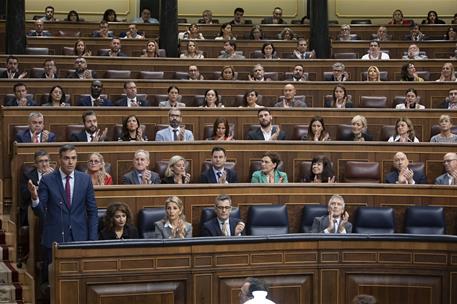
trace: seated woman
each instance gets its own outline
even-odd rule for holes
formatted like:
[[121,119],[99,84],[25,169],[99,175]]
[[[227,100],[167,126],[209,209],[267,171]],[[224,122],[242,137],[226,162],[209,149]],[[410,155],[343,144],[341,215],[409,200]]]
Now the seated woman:
[[435,135],[431,138],[430,142],[439,143],[456,143],[457,141],[457,135],[452,133],[452,129],[453,125],[450,116],[446,114],[440,116],[439,123],[440,133]]
[[422,105],[418,103],[418,98],[416,89],[410,88],[406,90],[405,95],[405,99],[404,103],[397,104],[395,108],[398,109],[425,109],[425,106]]
[[403,64],[401,70],[401,77],[400,81],[411,81],[422,82],[425,80],[424,79],[418,76],[414,65],[412,62],[408,62],[408,63]]
[[180,198],[175,196],[171,196],[165,201],[165,205],[166,217],[159,221],[155,222],[155,229],[154,233],[153,238],[163,239],[186,238],[192,238],[192,225],[185,221],[185,216],[183,212],[184,205]]
[[80,19],[78,12],[74,10],[70,10],[67,15],[67,16],[64,20],[64,21],[69,22],[82,22],[83,20],[84,19]]
[[231,65],[224,65],[221,70],[219,79],[217,80],[231,80],[229,81],[237,80],[236,77],[236,75],[234,67]]
[[212,136],[207,140],[224,141],[228,141],[233,140],[233,134],[231,134],[229,125],[228,120],[224,118],[218,117],[215,121],[213,125],[213,131]]
[[364,116],[360,115],[357,115],[352,118],[351,124],[352,126],[351,132],[352,131],[349,135],[343,138],[342,140],[349,141],[372,141],[373,139],[371,135],[367,133],[367,127],[368,129],[367,120]]
[[335,176],[333,166],[330,160],[327,156],[323,155],[318,155],[312,159],[311,166],[311,172],[304,178],[304,182],[317,183],[335,183]]
[[353,105],[351,100],[350,100],[346,90],[344,86],[340,85],[336,85],[333,91],[331,100],[325,100],[324,103],[324,107],[331,108],[353,108]]
[[197,43],[194,41],[189,41],[187,44],[186,49],[187,50],[180,54],[180,58],[189,59],[203,59],[204,57],[203,52],[199,51]]
[[103,156],[99,152],[95,152],[90,154],[87,163],[87,168],[86,173],[91,176],[92,181],[94,185],[112,185],[113,181],[111,175],[106,172],[105,168],[105,164]]
[[337,40],[344,41],[348,41],[352,40],[351,33],[351,28],[349,24],[343,24],[340,28],[340,32],[337,38]]
[[198,20],[198,23],[203,24],[216,24],[219,22],[213,22],[213,18],[212,20],[213,15],[211,10],[204,10],[202,13],[202,18]]
[[415,135],[414,127],[412,122],[409,118],[403,117],[401,117],[396,121],[395,126],[395,134],[388,139],[388,142],[400,142],[404,143],[409,142],[419,142],[418,138]]
[[442,68],[440,78],[436,80],[437,82],[450,81],[457,81],[457,79],[455,75],[455,72],[453,64],[450,62],[448,62],[444,64]]
[[232,31],[232,27],[230,23],[225,23],[221,25],[220,30],[220,31],[217,37],[215,37],[215,40],[225,40],[223,41],[232,40],[236,40],[236,38],[233,34]]
[[168,163],[164,176],[166,176],[162,180],[162,184],[186,184],[190,183],[191,174],[187,173],[186,172],[185,164],[185,160],[182,156],[176,155],[171,157]]
[[199,26],[195,23],[192,23],[188,28],[188,30],[182,34],[182,39],[195,40],[203,40],[205,39],[203,35],[199,30]]
[[70,104],[66,102],[66,97],[65,92],[64,92],[62,87],[58,85],[52,87],[49,93],[47,102],[41,105],[44,106],[51,106],[55,107],[70,106]]
[[159,46],[157,42],[153,40],[149,41],[148,41],[146,45],[146,49],[143,49],[143,55],[142,53],[141,57],[151,58],[155,58],[160,57],[158,51],[159,53]]
[[244,94],[243,99],[243,104],[241,107],[261,108],[265,106],[263,106],[258,104],[259,99],[258,98],[258,93],[255,89],[248,91]]
[[427,18],[422,21],[422,24],[444,24],[446,23],[442,20],[438,18],[438,15],[436,11],[432,10],[428,12],[427,17]]
[[100,233],[99,238],[101,240],[130,239],[134,239],[138,238],[138,232],[136,228],[132,223],[132,217],[131,212],[127,204],[120,202],[110,204],[107,208],[106,213],[103,220],[103,228]]
[[295,33],[291,28],[287,27],[285,27],[278,35],[278,39],[281,40],[295,40],[297,39],[297,35]]
[[456,41],[457,39],[457,26],[450,26],[445,36],[445,39],[451,41]]
[[78,39],[74,44],[74,55],[78,57],[92,56],[91,55],[91,51],[86,48],[86,45],[84,41],[80,39]]
[[204,99],[204,103],[201,107],[215,108],[220,107],[224,107],[224,106],[221,101],[221,97],[215,89],[209,89],[205,92]]
[[122,141],[148,141],[144,133],[143,135],[143,130],[139,121],[136,115],[130,115],[123,121],[122,132],[120,139]]
[[401,10],[397,9],[393,12],[391,21],[388,22],[388,24],[393,25],[410,25],[414,22],[411,20],[404,19],[404,16]]
[[380,82],[381,80],[380,76],[380,72],[377,66],[370,66],[367,70],[367,81],[370,82]]
[[325,127],[324,120],[322,117],[318,116],[314,116],[311,120],[308,126],[308,132],[307,136],[303,138],[303,140],[314,141],[326,141],[330,140],[330,137],[328,132]]
[[251,183],[288,183],[287,173],[279,171],[277,168],[280,162],[280,158],[278,154],[273,152],[265,152],[261,160],[261,170],[255,171],[252,175],[251,179]]
[[114,9],[107,9],[104,13],[102,21],[111,22],[119,22],[121,21],[117,19],[117,15]]
[[261,25],[254,25],[251,29],[249,35],[249,39],[252,40],[263,40],[264,38],[263,32],[260,26]]
[[263,59],[279,59],[279,58],[276,53],[276,50],[272,42],[267,42],[263,44],[262,49]]

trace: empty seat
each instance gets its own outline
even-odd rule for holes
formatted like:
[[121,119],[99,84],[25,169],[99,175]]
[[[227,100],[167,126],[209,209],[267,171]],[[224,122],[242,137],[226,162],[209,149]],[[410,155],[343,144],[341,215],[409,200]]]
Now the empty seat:
[[70,124],[65,127],[65,139],[66,141],[70,141],[71,135],[74,134],[81,132],[83,129],[84,131],[84,125],[82,124]]
[[416,71],[417,75],[422,78],[426,81],[429,81],[430,79],[430,72],[428,71]]
[[105,73],[105,78],[112,79],[130,79],[131,77],[131,71],[129,70],[107,70]]
[[356,210],[355,215],[354,228],[353,233],[376,234],[390,234],[395,233],[394,214],[393,208],[381,207],[376,208],[370,207],[360,207]]
[[264,58],[264,56],[261,50],[254,50],[254,51],[250,53],[249,58],[259,59],[260,58]]
[[104,49],[99,49],[97,52],[97,56],[108,56],[110,49],[108,48],[102,48]]
[[310,233],[311,231],[313,222],[315,217],[319,217],[323,216],[328,215],[328,207],[324,205],[316,204],[308,204],[310,205],[305,205],[304,204],[302,217],[300,227],[300,232],[306,233]]
[[387,104],[387,97],[385,96],[361,96],[360,98],[360,102],[359,107],[362,108],[386,108]]
[[165,209],[162,207],[158,208],[144,208],[139,211],[138,216],[138,230],[139,238],[147,239],[148,238],[152,238],[155,231],[155,222],[165,218],[166,214]]
[[279,79],[279,73],[277,72],[265,72],[264,74],[264,78],[267,79],[269,78],[274,81],[278,81]]
[[30,78],[41,78],[45,71],[44,68],[38,68],[34,67],[33,69],[32,67],[30,74]]
[[302,140],[308,137],[308,125],[300,124],[298,125],[294,125],[292,135],[292,140]]
[[[380,77],[381,81],[388,81],[388,72],[386,71],[380,71]],[[367,79],[368,72],[366,70],[364,73],[363,71],[361,75],[362,77],[362,81],[366,81]]]
[[247,235],[264,235],[287,234],[289,230],[288,227],[288,220],[287,205],[258,205],[256,206],[250,206],[248,213],[248,218]]
[[139,79],[163,79],[164,77],[164,72],[162,71],[140,71],[139,77],[141,78]]
[[337,129],[336,140],[344,140],[352,135],[352,125],[345,124],[341,124],[337,126]]
[[333,57],[335,58],[333,59],[357,59],[358,57],[358,55],[356,53],[352,52],[343,52],[339,53],[334,53]]
[[26,50],[25,49],[27,55],[49,55],[49,48],[39,47],[27,47]]
[[295,182],[301,182],[308,181],[310,180],[311,168],[311,161],[300,161],[298,164],[298,175],[296,178]]
[[351,24],[364,24],[369,25],[367,24],[372,24],[371,20],[369,19],[353,19],[355,20],[351,20]]
[[381,131],[379,140],[382,141],[388,141],[388,140],[390,137],[395,135],[395,125],[384,125],[381,127]]
[[349,161],[347,161],[345,165],[344,177],[343,182],[365,183],[380,183],[380,166],[378,162]]
[[185,80],[189,79],[189,77],[188,72],[179,71],[175,71],[177,72],[174,72],[174,79]]
[[405,233],[418,234],[445,234],[446,232],[445,224],[444,207],[418,206],[414,206],[412,207],[408,207],[405,212]]

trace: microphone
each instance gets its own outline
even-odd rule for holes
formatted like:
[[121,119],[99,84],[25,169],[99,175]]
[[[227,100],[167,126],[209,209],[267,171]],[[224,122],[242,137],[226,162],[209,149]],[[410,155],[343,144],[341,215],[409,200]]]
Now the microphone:
[[61,227],[62,243],[66,242],[65,241],[64,225],[63,220],[63,210],[62,208],[63,202],[59,202],[60,212]]

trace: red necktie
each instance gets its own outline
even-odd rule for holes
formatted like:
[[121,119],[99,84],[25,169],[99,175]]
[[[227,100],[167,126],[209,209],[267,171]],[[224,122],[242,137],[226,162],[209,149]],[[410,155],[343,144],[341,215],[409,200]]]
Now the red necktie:
[[70,175],[66,175],[66,186],[65,184],[66,201],[67,207],[70,208],[71,206],[71,194],[70,179],[71,179]]
[[33,143],[39,143],[38,138],[38,134],[36,133],[34,133],[33,138]]

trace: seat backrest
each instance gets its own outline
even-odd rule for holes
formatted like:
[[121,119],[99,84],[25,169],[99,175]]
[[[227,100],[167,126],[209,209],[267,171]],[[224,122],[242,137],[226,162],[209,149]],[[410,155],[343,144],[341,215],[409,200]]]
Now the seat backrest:
[[174,79],[185,80],[187,80],[189,77],[188,72],[179,71],[175,71],[177,72],[174,72]]
[[140,71],[139,77],[141,78],[139,79],[163,79],[164,77],[164,72],[162,71]]
[[380,183],[380,166],[378,162],[373,162],[351,161],[346,161],[343,182],[368,183]]
[[101,48],[103,49],[99,49],[97,52],[97,56],[107,56],[109,53],[110,49],[108,48]]
[[164,207],[148,207],[140,210],[138,214],[138,230],[139,238],[147,239],[148,238],[152,238],[155,230],[155,222],[165,218],[166,214]]
[[446,234],[444,211],[444,207],[420,206],[413,206],[407,208],[405,212],[405,233],[418,234]]
[[356,53],[352,52],[342,52],[340,53],[334,53],[334,59],[357,59],[358,57]]
[[298,175],[295,181],[296,182],[303,182],[310,179],[311,169],[311,161],[300,161],[298,164]]
[[422,78],[426,81],[429,81],[430,79],[430,71],[416,71],[417,75]]
[[249,207],[248,218],[247,235],[265,235],[286,234],[289,232],[288,225],[288,220],[287,205],[255,205]]
[[279,79],[279,73],[277,72],[265,72],[264,75],[265,79],[268,79],[269,78],[274,81],[278,81]]
[[49,55],[49,48],[39,47],[27,47],[26,50],[25,49],[27,55]]
[[66,30],[65,31],[59,30],[58,32],[58,36],[65,37],[79,37],[81,36],[81,32],[80,31],[76,31]]
[[32,67],[30,74],[30,78],[41,78],[41,77],[45,71],[44,72],[44,68],[40,68],[34,67],[33,69]]
[[353,230],[354,233],[377,234],[390,234],[395,233],[394,214],[393,208],[383,207],[359,207],[355,213],[354,229]]
[[300,125],[294,125],[293,129],[292,136],[291,140],[302,140],[308,136],[308,125],[302,124],[298,124]]
[[105,78],[112,79],[130,79],[131,77],[131,71],[129,70],[106,70],[105,74]]
[[360,102],[359,107],[362,108],[386,108],[387,104],[387,97],[385,96],[361,96],[360,98]]
[[348,137],[352,134],[352,125],[345,124],[341,124],[337,126],[337,129],[336,140],[343,140]]
[[104,218],[106,214],[107,208],[97,208],[98,226],[98,228],[99,232],[103,230],[104,222]]
[[158,51],[158,56],[163,58],[166,57],[167,57],[166,49],[160,48]]
[[71,135],[77,133],[81,132],[84,128],[84,125],[82,124],[70,124],[65,127],[65,139],[66,141],[70,141]]
[[72,56],[74,55],[74,48],[72,47],[64,46],[63,49],[63,55]]
[[388,141],[388,140],[390,137],[395,135],[395,125],[383,125],[381,128],[380,136],[379,140],[382,141]]
[[355,20],[351,20],[351,24],[372,24],[371,20],[369,19],[353,19]]
[[249,58],[263,58],[264,56],[261,50],[254,50],[254,51],[250,53]]
[[302,218],[300,226],[300,232],[306,233],[310,233],[311,231],[312,225],[315,217],[318,217],[328,215],[328,207],[324,205],[316,204],[306,204],[303,208]]

